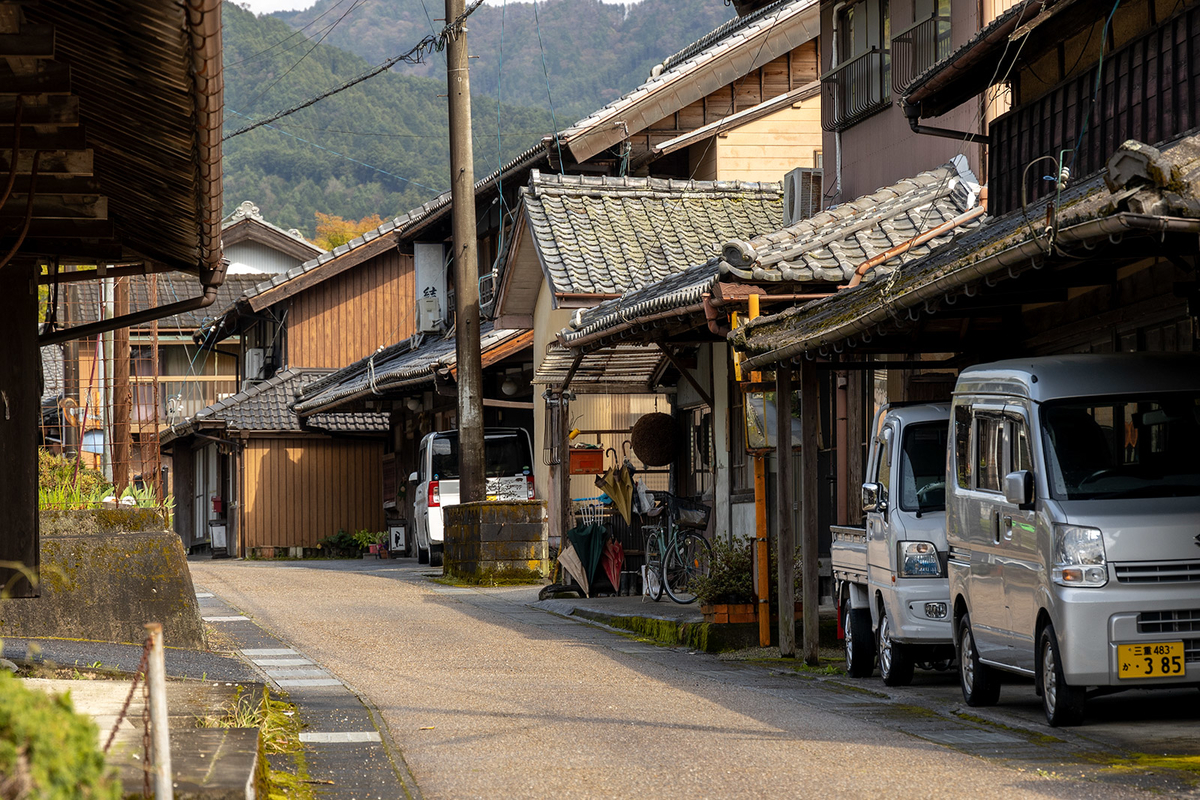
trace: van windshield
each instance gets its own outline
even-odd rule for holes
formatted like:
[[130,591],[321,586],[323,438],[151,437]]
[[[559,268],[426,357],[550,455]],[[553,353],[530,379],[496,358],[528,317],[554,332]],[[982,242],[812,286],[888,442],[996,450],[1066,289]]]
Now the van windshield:
[[[531,474],[532,467],[530,450],[525,435],[516,432],[503,434],[485,434],[485,477],[490,478],[521,476]],[[431,443],[432,466],[431,475],[434,480],[454,480],[459,478],[458,451],[458,438],[456,433],[436,436]]]
[[909,424],[905,429],[900,464],[900,507],[906,511],[924,511],[942,510],[945,506],[945,474],[947,455],[948,423],[943,423]]
[[1138,394],[1094,400],[1047,403],[1042,407],[1041,416],[1049,484],[1052,497],[1063,500],[1200,496],[1200,395],[1177,393],[1157,395]]

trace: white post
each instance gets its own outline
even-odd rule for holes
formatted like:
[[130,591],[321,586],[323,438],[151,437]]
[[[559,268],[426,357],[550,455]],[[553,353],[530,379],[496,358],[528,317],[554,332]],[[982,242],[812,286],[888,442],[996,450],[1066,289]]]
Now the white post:
[[153,739],[153,770],[155,785],[155,800],[172,800],[173,794],[165,681],[165,655],[163,645],[162,625],[158,623],[147,623],[145,627],[151,638],[151,649],[148,672],[148,684],[150,696],[150,711]]

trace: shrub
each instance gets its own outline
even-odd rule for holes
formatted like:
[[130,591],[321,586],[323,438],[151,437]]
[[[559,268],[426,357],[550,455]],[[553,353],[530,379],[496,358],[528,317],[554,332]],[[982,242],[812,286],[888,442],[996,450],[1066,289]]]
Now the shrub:
[[116,800],[121,797],[121,788],[118,780],[106,766],[103,754],[99,751],[97,728],[90,718],[74,713],[69,695],[53,696],[27,688],[7,671],[0,669],[0,799],[37,798],[48,800],[73,800],[78,797],[93,800]]
[[360,554],[361,548],[354,536],[343,529],[339,529],[337,533],[319,540],[318,546],[331,557],[356,557]]
[[736,540],[731,543],[719,537],[712,542],[712,554],[709,575],[691,580],[688,591],[693,592],[701,603],[709,604],[728,603],[747,603],[754,602],[752,542],[747,540]]
[[352,538],[357,545],[361,548],[366,548],[372,545],[381,545],[386,539],[386,532],[373,532],[365,530],[360,530],[353,534]]

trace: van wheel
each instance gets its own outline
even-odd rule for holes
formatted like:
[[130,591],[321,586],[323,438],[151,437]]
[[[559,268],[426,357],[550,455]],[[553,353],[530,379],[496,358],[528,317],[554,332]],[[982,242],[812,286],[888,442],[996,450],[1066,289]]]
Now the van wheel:
[[844,604],[843,613],[843,623],[845,638],[845,654],[848,674],[852,677],[859,678],[869,677],[873,673],[874,663],[874,651],[870,621],[869,609],[853,609],[848,599]]
[[418,564],[428,564],[430,560],[430,551],[422,548],[417,544],[417,556]]
[[443,565],[443,550],[440,548],[436,549],[431,548],[428,554],[428,560],[430,565],[435,567]]
[[996,671],[981,662],[974,643],[969,614],[964,614],[959,624],[958,653],[960,681],[963,697],[968,706],[977,707],[994,705],[998,700],[1000,692],[1000,685]]
[[1043,707],[1048,724],[1053,727],[1078,725],[1082,722],[1086,700],[1085,688],[1068,686],[1064,677],[1058,643],[1052,624],[1047,624],[1041,634],[1039,642],[1039,652],[1041,660],[1041,677]]
[[882,612],[878,632],[878,658],[881,677],[886,686],[905,686],[911,683],[914,672],[914,663],[906,646],[892,639],[892,626],[886,612]]

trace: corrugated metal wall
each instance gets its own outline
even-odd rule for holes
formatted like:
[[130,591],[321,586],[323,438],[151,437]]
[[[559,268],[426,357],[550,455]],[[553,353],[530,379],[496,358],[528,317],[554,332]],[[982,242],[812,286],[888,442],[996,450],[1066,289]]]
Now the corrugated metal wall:
[[391,250],[294,296],[291,301],[287,338],[288,346],[288,366],[339,369],[369,355],[381,346],[390,345],[410,336],[414,329],[414,290],[413,257]]
[[[646,394],[631,395],[627,394],[582,394],[570,403],[571,426],[584,430],[619,430],[625,432],[613,434],[581,434],[574,444],[593,444],[598,442],[605,448],[614,448],[619,455],[622,450],[622,443],[629,439],[628,430],[644,415],[658,411],[668,414],[673,412],[668,398],[660,395]],[[597,497],[602,491],[594,485],[594,476],[571,476],[571,498]],[[665,491],[668,487],[668,476],[664,474],[639,475],[645,482],[649,491]],[[644,468],[640,460],[631,454],[631,459],[637,468]],[[611,464],[611,457],[605,456],[605,468]]]
[[243,537],[246,549],[262,547],[315,547],[318,541],[342,529],[348,532],[364,529],[380,531],[384,525],[381,470],[383,447],[382,441],[323,439],[307,435],[303,438],[256,438],[248,440],[243,451],[244,520]]

